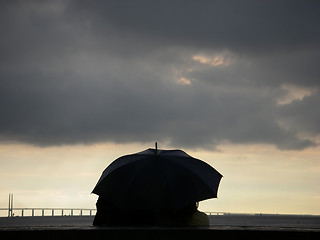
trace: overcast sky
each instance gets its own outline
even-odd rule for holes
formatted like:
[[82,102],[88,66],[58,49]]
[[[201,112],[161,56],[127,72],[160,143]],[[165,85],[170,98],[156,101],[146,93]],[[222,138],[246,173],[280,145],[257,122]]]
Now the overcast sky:
[[319,85],[320,39],[320,16],[318,12],[320,5],[317,1],[276,1],[43,1],[1,1],[0,24],[1,37],[0,42],[0,92],[1,100],[0,141],[19,141],[39,145],[53,145],[104,142],[134,142],[165,141],[182,146],[212,148],[226,141],[233,143],[265,143],[274,145],[281,149],[301,149],[314,146],[320,131],[320,109],[316,106],[320,99]]
[[320,1],[164,1],[15,1],[0,1],[0,144],[24,144],[39,147],[56,147],[101,144],[149,144],[155,141],[171,146],[196,150],[215,152],[229,144],[236,146],[250,146],[257,144],[273,147],[280,151],[304,151],[308,149],[318,149],[320,129],[320,79]]

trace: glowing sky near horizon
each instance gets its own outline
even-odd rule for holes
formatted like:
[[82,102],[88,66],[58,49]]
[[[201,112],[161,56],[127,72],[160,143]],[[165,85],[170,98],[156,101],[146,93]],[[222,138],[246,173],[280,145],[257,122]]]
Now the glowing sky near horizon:
[[[286,213],[309,214],[320,214],[318,184],[320,180],[320,167],[318,163],[319,149],[307,150],[301,152],[279,151],[273,147],[260,145],[244,146],[237,146],[226,144],[215,152],[191,150],[186,152],[193,156],[202,159],[223,174],[218,194],[218,199],[207,200],[199,204],[202,211],[216,211],[242,213]],[[38,146],[18,145],[1,145],[0,157],[3,161],[0,173],[0,207],[7,207],[8,193],[13,193],[15,198],[15,207],[64,207],[95,208],[96,195],[90,194],[104,168],[119,156],[140,151],[152,146],[145,144],[129,144],[125,145],[109,144],[82,145],[40,148]]]

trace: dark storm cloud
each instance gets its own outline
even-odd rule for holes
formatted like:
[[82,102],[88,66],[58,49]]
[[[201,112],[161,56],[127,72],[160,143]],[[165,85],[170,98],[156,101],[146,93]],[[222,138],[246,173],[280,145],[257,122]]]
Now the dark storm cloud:
[[[259,2],[253,1],[161,1],[157,2],[143,1],[11,1],[1,2],[0,17],[0,112],[0,141],[19,141],[40,145],[51,145],[101,142],[105,141],[126,142],[168,141],[175,145],[211,148],[226,142],[251,144],[256,143],[272,144],[282,149],[302,149],[317,144],[313,139],[319,134],[318,123],[320,112],[307,109],[318,100],[319,77],[319,22],[317,2],[273,1]],[[308,96],[296,98],[281,106],[278,101],[289,92],[282,86],[286,85],[313,90]]]
[[[169,44],[197,46],[225,48],[233,50],[243,50],[264,51],[272,49],[279,50],[298,47],[302,45],[319,46],[318,15],[318,3],[314,1],[303,2],[299,1],[265,1],[261,2],[251,1],[166,1],[154,2],[146,0],[142,1],[106,1],[98,6],[87,1],[75,2],[81,15],[84,12],[94,13],[95,17],[101,19],[118,30],[127,32],[131,35],[137,35],[164,44]],[[105,25],[97,24],[102,33]]]
[[315,136],[320,134],[320,127],[319,122],[320,110],[318,106],[320,102],[320,93],[319,91],[314,94],[310,96],[306,97],[301,101],[294,101],[293,103],[283,106],[280,111],[288,125],[293,127],[297,129],[302,132],[306,132],[311,135],[315,135]]

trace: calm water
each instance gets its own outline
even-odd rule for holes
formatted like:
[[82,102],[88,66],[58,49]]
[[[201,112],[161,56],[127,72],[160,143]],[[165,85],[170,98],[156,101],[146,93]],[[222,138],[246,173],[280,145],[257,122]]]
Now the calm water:
[[[284,215],[224,215],[220,216],[209,216],[211,228],[236,227],[264,227],[281,228],[314,229],[320,230],[320,216]],[[16,228],[49,227],[75,227],[84,228],[92,226],[93,216],[58,216],[54,217],[48,216],[43,217],[16,217],[10,218],[4,217],[0,218],[0,230],[6,228]]]

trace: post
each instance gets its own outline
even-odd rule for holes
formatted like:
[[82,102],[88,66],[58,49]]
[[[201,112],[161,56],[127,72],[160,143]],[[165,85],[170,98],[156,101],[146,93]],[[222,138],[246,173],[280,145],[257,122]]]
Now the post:
[[11,196],[12,194],[11,201],[11,215],[14,216],[13,211],[13,203],[14,197],[12,193]]
[[44,209],[42,209],[42,216],[44,216]]
[[34,215],[34,209],[32,209],[32,218]]
[[65,209],[60,210],[62,211],[61,216],[63,216],[64,210]]
[[12,217],[13,215],[13,194],[9,194],[9,200],[8,213],[8,217]]
[[158,146],[156,145],[158,145],[156,141],[155,144],[155,155],[159,154],[157,153],[158,151]]
[[21,211],[21,215],[23,218],[24,214],[24,209],[22,209]]
[[54,216],[54,209],[52,209],[52,216]]
[[11,194],[9,194],[9,199],[8,212],[8,217],[10,217],[11,207]]

